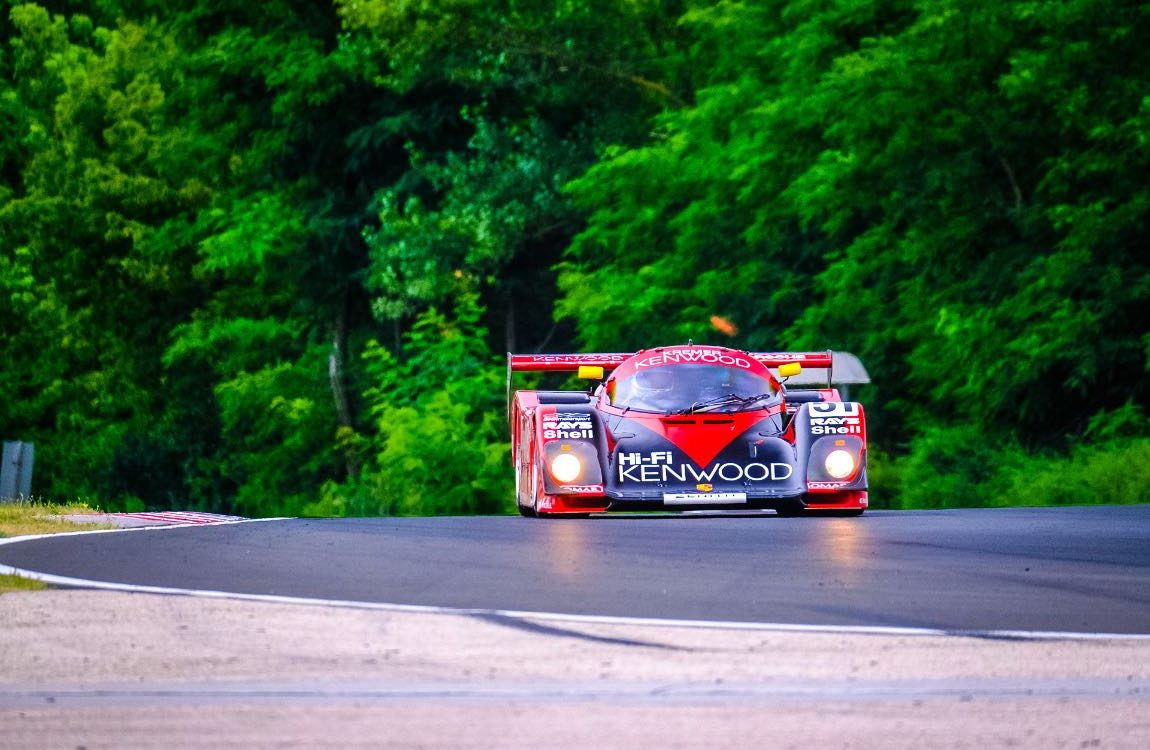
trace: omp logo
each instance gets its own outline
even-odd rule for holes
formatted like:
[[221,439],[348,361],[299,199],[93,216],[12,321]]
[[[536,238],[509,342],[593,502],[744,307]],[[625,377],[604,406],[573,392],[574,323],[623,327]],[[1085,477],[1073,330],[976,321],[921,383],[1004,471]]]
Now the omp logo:
[[635,367],[641,369],[669,364],[690,363],[718,364],[748,369],[752,366],[751,361],[745,358],[732,355],[719,350],[693,348],[689,349],[665,351],[637,361]]
[[824,490],[836,490],[846,486],[851,483],[843,481],[844,482],[808,482],[807,484],[808,490],[815,491]]
[[563,485],[561,489],[568,492],[576,494],[601,495],[603,494],[603,485]]

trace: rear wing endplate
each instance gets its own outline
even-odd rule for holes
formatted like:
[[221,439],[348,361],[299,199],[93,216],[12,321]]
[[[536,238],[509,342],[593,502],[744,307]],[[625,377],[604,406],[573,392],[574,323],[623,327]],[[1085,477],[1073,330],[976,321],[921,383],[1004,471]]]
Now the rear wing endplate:
[[506,392],[508,419],[510,416],[513,372],[576,372],[583,366],[599,366],[608,371],[617,367],[634,354],[628,353],[553,354],[531,354],[525,355],[507,353]]

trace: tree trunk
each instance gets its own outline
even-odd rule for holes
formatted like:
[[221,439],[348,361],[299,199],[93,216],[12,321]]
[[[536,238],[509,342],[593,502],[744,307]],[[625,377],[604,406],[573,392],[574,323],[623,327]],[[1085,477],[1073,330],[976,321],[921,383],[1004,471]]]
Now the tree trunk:
[[[347,305],[346,298],[339,307],[333,328],[332,349],[329,358],[329,378],[338,422],[341,427],[354,430],[350,406],[346,388],[343,380],[342,369],[347,336]],[[345,464],[348,476],[353,479],[359,477],[361,465],[353,445],[344,445]]]

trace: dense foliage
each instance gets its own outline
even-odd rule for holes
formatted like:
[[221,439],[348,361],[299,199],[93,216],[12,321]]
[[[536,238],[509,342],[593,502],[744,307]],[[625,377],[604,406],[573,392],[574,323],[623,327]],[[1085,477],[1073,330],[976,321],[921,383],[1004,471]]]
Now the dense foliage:
[[134,0],[8,3],[0,21],[0,437],[37,443],[36,494],[96,501],[109,508],[173,507],[262,515],[504,512],[512,507],[504,407],[503,351],[623,350],[695,339],[751,349],[842,348],[860,355],[876,383],[858,394],[870,410],[874,504],[893,507],[1141,501],[1150,480],[1148,219],[1150,215],[1150,5],[1123,0],[745,0],[583,0],[575,4],[489,0],[270,0],[265,3]]

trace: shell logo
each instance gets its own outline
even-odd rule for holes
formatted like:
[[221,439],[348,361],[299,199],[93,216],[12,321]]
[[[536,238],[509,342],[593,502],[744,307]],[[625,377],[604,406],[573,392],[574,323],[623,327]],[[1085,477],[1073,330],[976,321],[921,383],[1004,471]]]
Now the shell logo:
[[696,485],[697,491],[702,492],[711,492],[713,489],[713,484],[701,483]]

